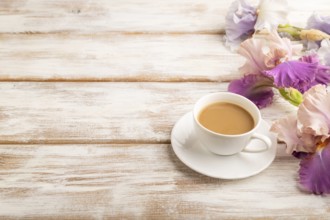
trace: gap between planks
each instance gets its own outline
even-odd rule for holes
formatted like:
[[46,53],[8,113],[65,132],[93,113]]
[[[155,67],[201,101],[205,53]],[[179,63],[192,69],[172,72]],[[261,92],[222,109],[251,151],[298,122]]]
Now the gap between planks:
[[169,141],[157,141],[149,140],[151,141],[145,140],[127,140],[123,139],[117,140],[88,140],[84,139],[80,140],[67,140],[63,139],[59,140],[53,140],[50,139],[46,140],[42,140],[20,141],[4,141],[0,140],[0,147],[1,149],[1,145],[154,145],[171,144],[171,142]]
[[192,77],[184,78],[180,78],[174,77],[172,78],[154,79],[147,76],[143,77],[125,77],[99,78],[81,78],[77,79],[61,78],[49,78],[45,79],[33,78],[18,78],[20,79],[12,78],[2,78],[0,75],[0,82],[4,82],[8,83],[13,82],[34,82],[38,83],[43,82],[48,83],[46,82],[52,83],[57,82],[66,83],[64,82],[73,83],[80,83],[78,82],[85,83],[89,83],[87,82],[96,83],[116,82],[121,83],[123,82],[128,83],[137,83],[135,82],[144,83],[218,83],[227,83],[231,81],[231,79],[225,79],[215,80],[204,78],[196,78]]
[[93,33],[83,32],[77,32],[67,31],[63,30],[65,31],[52,31],[44,32],[34,31],[12,32],[0,32],[0,37],[4,36],[13,35],[17,36],[20,35],[39,35],[43,36],[52,35],[60,35],[65,36],[70,35],[91,36],[96,36],[100,35],[104,36],[111,35],[148,35],[152,36],[173,35],[223,35],[225,34],[225,30],[203,31],[195,31],[187,32],[175,31],[171,32],[169,31],[159,32],[137,31],[106,31]]

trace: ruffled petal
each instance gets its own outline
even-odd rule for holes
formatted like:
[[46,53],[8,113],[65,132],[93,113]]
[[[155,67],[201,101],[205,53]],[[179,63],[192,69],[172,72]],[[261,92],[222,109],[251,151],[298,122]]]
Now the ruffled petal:
[[274,68],[278,64],[292,59],[292,56],[298,53],[302,49],[302,45],[298,44],[294,46],[292,45],[290,40],[286,38],[281,38],[276,31],[272,31],[267,35],[260,38],[257,34],[252,38],[248,39],[243,42],[238,50],[238,53],[245,57],[246,61],[244,65],[239,69],[242,74],[261,74],[265,70],[269,70]]
[[273,123],[272,127],[271,127],[270,131],[277,133],[278,137],[279,140],[282,141],[286,143],[286,151],[289,155],[295,151],[305,151],[299,147],[302,145],[301,141],[298,136],[297,131],[297,120],[295,115],[290,115],[286,117],[281,119],[280,119]]
[[308,134],[315,137],[319,137],[323,141],[329,137],[330,121],[330,96],[326,90],[326,86],[318,85],[313,87],[308,91],[304,95],[304,101],[299,107],[297,114],[299,121],[299,129],[301,133]]
[[330,94],[326,92],[326,87],[322,85],[317,85],[308,90],[303,96],[304,100],[299,106],[297,113],[297,116],[291,116],[276,121],[270,130],[277,133],[279,139],[287,144],[287,153],[298,152],[305,152],[314,153],[318,144],[323,142],[330,137]]
[[261,0],[258,9],[259,10],[258,17],[257,21],[255,25],[255,29],[258,30],[266,29],[268,30],[277,29],[278,24],[283,24],[287,23],[288,5],[287,1],[285,0]]
[[330,148],[329,143],[327,146],[322,148],[318,150],[314,153],[302,159],[300,163],[299,178],[299,183],[302,189],[315,194],[323,194],[330,193]]
[[[319,14],[315,13],[308,19],[306,29],[314,29],[319,30],[325,33],[330,34],[330,16],[320,16]],[[310,40],[306,40],[305,42],[306,48],[307,50],[318,49],[320,46],[320,41]]]
[[252,38],[243,42],[239,48],[237,52],[246,58],[246,62],[243,66],[239,68],[240,72],[244,74],[259,73],[263,71],[264,70],[268,69],[264,62],[265,56],[264,56],[261,51],[261,47],[262,49],[264,44],[264,39]]
[[319,65],[317,69],[317,71],[315,77],[314,84],[313,82],[312,86],[319,84],[327,85],[330,81],[330,67],[325,66],[321,65]]
[[317,29],[326,33],[330,34],[330,16],[321,16],[316,13],[315,13],[308,19],[307,24],[307,29]]
[[246,40],[242,43],[238,50],[238,53],[246,58],[246,62],[243,66],[239,68],[240,72],[244,74],[248,74],[255,73],[255,74],[260,73],[264,70],[268,69],[265,63],[266,56],[263,54],[261,48],[265,47],[265,40],[263,39],[256,38],[252,38],[247,40]]
[[234,80],[229,84],[228,91],[238,94],[239,94],[249,99],[254,103],[256,104],[258,108],[263,108],[267,106],[272,103],[273,98],[274,94],[272,88],[272,80],[264,76],[251,74],[252,75],[247,75],[243,77],[244,78],[238,80]]
[[256,22],[257,18],[256,8],[247,4],[244,0],[238,0],[233,2],[230,7],[228,11],[225,19],[226,41],[226,46],[229,46],[233,50],[237,48],[241,42],[250,37],[254,32],[254,26]]
[[314,81],[317,68],[317,63],[310,63],[299,61],[288,61],[283,63],[282,63],[277,66],[273,69],[269,70],[263,72],[266,76],[273,77],[275,85],[280,88],[285,87],[292,87],[299,90],[300,92],[304,92],[308,90],[312,85]]
[[322,60],[324,65],[330,66],[330,40],[326,39],[321,42],[321,46],[317,52],[319,56],[320,56]]
[[314,82],[311,83],[311,87],[312,86],[319,84],[327,85],[330,81],[330,67],[320,64],[320,61],[318,55],[315,53],[309,54],[311,55],[301,57],[299,60],[305,62],[309,63],[313,63],[317,65],[317,70],[316,70]]

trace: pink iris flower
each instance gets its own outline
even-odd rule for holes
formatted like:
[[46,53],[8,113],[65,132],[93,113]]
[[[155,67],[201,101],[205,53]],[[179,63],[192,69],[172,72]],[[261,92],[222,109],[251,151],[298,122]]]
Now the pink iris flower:
[[287,147],[287,153],[292,153],[301,159],[299,174],[299,184],[303,190],[317,194],[321,194],[330,193],[330,109],[330,94],[323,85],[316,85],[307,91],[304,95],[304,99],[298,108],[297,112],[298,113],[276,121],[271,128],[271,131],[277,133],[278,139],[285,142]]

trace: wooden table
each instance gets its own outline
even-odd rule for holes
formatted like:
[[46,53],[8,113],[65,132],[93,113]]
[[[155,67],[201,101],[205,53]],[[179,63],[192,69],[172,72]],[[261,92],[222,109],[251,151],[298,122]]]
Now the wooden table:
[[[241,57],[225,48],[222,41],[224,30],[224,17],[231,1],[223,0],[170,0],[164,1],[137,0],[1,0],[0,7],[0,219],[108,219],[216,219],[229,218],[330,219],[330,198],[302,193],[296,184],[299,161],[284,153],[284,145],[279,145],[276,159],[270,167],[255,177],[234,181],[209,178],[193,171],[182,163],[173,152],[170,142],[170,133],[174,124],[182,115],[191,110],[194,102],[202,96],[211,92],[226,91],[229,80],[239,77],[238,68],[244,61]],[[291,11],[289,17],[292,24],[304,27],[307,19],[313,11],[329,15],[330,5],[328,0],[303,1],[290,0]],[[272,106],[262,111],[263,117],[269,122],[296,110],[277,96]]]

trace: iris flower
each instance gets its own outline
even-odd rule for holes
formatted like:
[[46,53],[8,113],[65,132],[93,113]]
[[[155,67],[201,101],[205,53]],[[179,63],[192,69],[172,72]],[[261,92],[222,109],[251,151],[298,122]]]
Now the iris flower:
[[324,32],[328,34],[330,34],[330,16],[321,16],[315,13],[308,19],[307,24],[307,29],[316,29]]
[[[326,34],[330,34],[330,16],[320,16],[319,14],[315,13],[308,19],[306,29],[315,29],[323,32]],[[307,46],[306,44],[308,50],[316,49],[320,47],[320,40],[306,40],[307,44]],[[317,36],[316,38],[318,38]]]
[[240,43],[249,38],[253,35],[255,31],[266,29],[270,31],[275,29],[276,30],[279,24],[288,22],[286,20],[288,9],[288,5],[286,0],[261,0],[258,6],[253,6],[248,3],[244,0],[235,0],[231,5],[226,15],[225,22],[226,38],[225,36],[226,43],[232,50],[236,49]]
[[256,23],[254,27],[256,30],[260,30],[265,29],[269,30],[277,29],[278,25],[287,23],[288,5],[287,1],[285,0],[261,0],[258,9],[258,18]]
[[259,74],[266,70],[272,69],[279,64],[285,61],[291,60],[294,54],[295,55],[299,53],[297,52],[302,50],[302,45],[298,44],[293,46],[288,38],[282,38],[278,35],[277,31],[273,31],[265,36],[260,37],[256,36],[247,40],[243,42],[237,52],[246,58],[246,63],[240,68],[240,72],[244,74]]
[[316,85],[310,89],[305,93],[303,102],[300,104],[296,115],[291,115],[275,122],[271,128],[272,131],[278,134],[278,139],[285,142],[287,146],[287,153],[292,153],[301,159],[299,173],[299,184],[303,190],[317,194],[330,193],[330,109],[330,94],[323,85]]
[[321,84],[326,85],[330,82],[330,67],[320,64],[317,54],[313,54],[301,57],[299,60],[288,61],[284,62],[269,70],[264,71],[260,74],[249,74],[238,80],[234,80],[229,84],[228,91],[236,93],[246,97],[256,104],[260,108],[267,107],[272,101],[274,94],[272,90],[274,88],[278,89],[283,97],[292,104],[298,106],[301,101],[301,93],[303,93],[315,85]]
[[[280,38],[277,32],[275,30],[263,38],[259,38],[255,36],[243,42],[237,52],[246,58],[246,63],[239,69],[243,74],[243,78],[233,81],[229,84],[228,91],[242,95],[248,98],[256,104],[259,108],[263,108],[271,104],[273,96],[272,88],[279,89],[281,94],[286,100],[295,105],[299,105],[301,94],[305,92],[313,86],[319,84],[327,85],[330,81],[330,67],[322,64],[317,53],[313,53],[303,56],[298,60],[294,60],[294,56],[302,49],[302,45],[292,45],[290,40],[286,38]],[[327,57],[330,53],[330,49],[325,49]]]
[[263,75],[251,74],[245,76],[241,79],[231,81],[230,85],[229,83],[228,91],[244,96],[252,101],[252,102],[256,104],[259,109],[264,108],[271,104],[273,99],[274,93],[272,89],[273,85],[273,80]]
[[244,0],[237,0],[231,4],[226,16],[225,20],[226,38],[225,36],[226,42],[226,46],[232,47],[230,49],[235,49],[240,43],[251,36],[254,32],[254,26],[256,22],[257,18],[257,10],[255,7],[251,6]]
[[[308,81],[309,71],[305,74],[297,73],[294,68],[290,68],[292,65],[286,65],[280,66],[281,63],[287,62],[303,47],[300,45],[292,46],[290,40],[285,38],[280,38],[277,32],[273,31],[264,38],[253,37],[243,42],[237,52],[246,58],[246,62],[240,69],[241,73],[243,73],[243,78],[233,81],[229,84],[228,91],[242,95],[246,97],[256,104],[259,108],[263,108],[271,104],[274,95],[273,88],[285,87],[293,82],[298,85],[302,84],[306,81]],[[317,64],[302,63],[302,65],[306,64],[306,66],[311,65],[312,66]],[[316,66],[314,67],[313,72],[314,75]],[[285,74],[291,71],[291,74]],[[284,96],[288,98],[291,96]]]
[[281,88],[286,87],[284,88],[292,87],[298,90],[303,93],[313,86],[318,84],[322,84],[327,85],[330,81],[330,67],[320,64],[318,57],[315,53],[310,55],[301,57],[299,60],[287,61],[282,63],[270,70],[264,71],[265,75],[274,78],[274,84],[277,88]]

